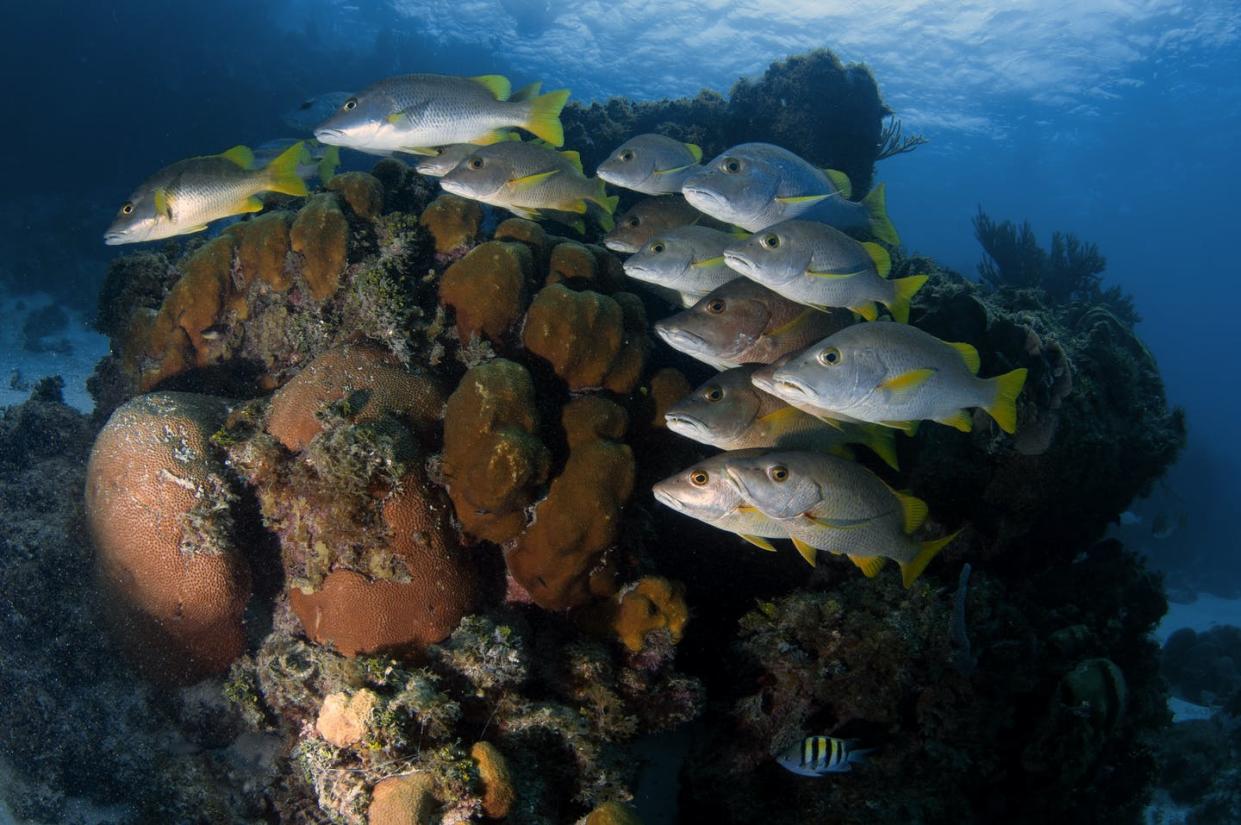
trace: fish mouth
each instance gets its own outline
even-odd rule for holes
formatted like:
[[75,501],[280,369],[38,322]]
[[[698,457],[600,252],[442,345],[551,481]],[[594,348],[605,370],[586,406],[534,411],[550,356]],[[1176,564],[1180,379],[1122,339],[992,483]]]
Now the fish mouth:
[[638,250],[636,245],[617,239],[610,239],[605,237],[604,242],[604,246],[608,249],[615,252],[626,254],[635,254]]
[[667,412],[665,416],[665,422],[669,430],[676,433],[693,437],[700,434],[707,435],[707,429],[701,421],[691,416],[679,413]]
[[660,503],[678,512],[686,512],[685,506],[676,498],[666,491],[662,489],[659,485],[655,485],[652,490],[655,499]]
[[813,390],[803,381],[793,376],[772,376],[771,382],[772,390],[778,395],[792,396],[809,400],[814,398]]
[[726,266],[741,274],[756,281],[757,267],[750,260],[729,252],[725,251],[723,255]]
[[704,339],[692,333],[682,329],[669,328],[661,323],[656,323],[655,328],[657,335],[669,345],[676,349],[683,351],[702,351],[705,345]]
[[660,280],[657,273],[638,263],[634,263],[626,262],[623,268],[626,276],[632,279],[643,282],[659,284]]
[[340,128],[321,127],[314,130],[313,134],[315,139],[322,143],[329,145],[343,145],[344,133]]
[[471,196],[466,185],[462,181],[440,177],[440,185],[443,190],[449,193],[465,197]]
[[710,207],[716,207],[724,204],[724,200],[719,194],[714,191],[696,186],[687,184],[682,186],[682,195],[693,205],[697,206],[696,201]]
[[596,176],[606,183],[624,188],[628,188],[620,175],[615,174],[611,169],[607,168],[606,163],[599,166],[596,170]]
[[128,242],[124,233],[112,231],[108,231],[103,235],[104,244],[109,246],[122,245]]

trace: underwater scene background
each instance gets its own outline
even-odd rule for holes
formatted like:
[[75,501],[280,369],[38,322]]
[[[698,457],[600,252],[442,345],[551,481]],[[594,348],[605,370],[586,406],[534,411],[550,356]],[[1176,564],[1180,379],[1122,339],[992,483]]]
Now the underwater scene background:
[[[1241,273],[1231,248],[1241,214],[1241,9],[1226,0],[1119,2],[557,2],[546,0],[63,3],[7,8],[0,62],[10,89],[8,195],[0,200],[0,513],[0,823],[636,823],[1241,822],[1241,559],[1231,506],[1241,455],[1233,430]],[[478,130],[478,158],[514,164],[512,197],[484,193],[455,171],[437,182],[423,142],[364,154],[355,132],[316,129],[386,78],[412,72],[487,78],[484,104],[534,108]],[[777,221],[802,215],[840,228],[822,240],[851,266],[806,265],[811,295],[831,296],[862,267],[875,293],[834,303],[749,275],[729,284],[663,280],[633,216],[699,224],[714,249],[679,274],[743,265]],[[114,234],[128,204],[172,216],[195,190],[142,183],[172,164],[241,146],[221,163],[235,186],[270,171],[221,214],[144,244]],[[841,336],[874,335],[871,350],[915,359],[877,385],[886,401],[938,412],[846,416],[795,395],[855,352]],[[792,152],[815,181],[767,196],[762,219],[710,199],[709,173],[769,159],[757,142]],[[686,201],[652,201],[606,170],[630,139],[655,133],[680,154]],[[743,438],[704,437],[700,408],[736,385],[765,401]],[[817,503],[771,518],[796,497],[753,488],[801,478],[807,460]],[[697,487],[746,503],[720,520],[690,506]],[[883,508],[882,520],[821,509],[839,497]],[[702,328],[750,348],[704,350]],[[518,153],[558,158],[559,167],[521,170]],[[581,186],[535,203],[549,179]],[[716,303],[763,314],[714,319]]]

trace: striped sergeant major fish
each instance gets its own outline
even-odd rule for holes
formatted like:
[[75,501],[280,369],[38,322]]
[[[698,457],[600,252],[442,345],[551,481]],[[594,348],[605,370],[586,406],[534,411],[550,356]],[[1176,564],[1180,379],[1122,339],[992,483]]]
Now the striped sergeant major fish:
[[858,740],[849,740],[820,735],[807,737],[783,752],[777,759],[780,765],[793,773],[804,776],[817,777],[830,773],[847,772],[851,770],[851,765],[865,762],[865,755],[873,751],[873,748],[858,749]]

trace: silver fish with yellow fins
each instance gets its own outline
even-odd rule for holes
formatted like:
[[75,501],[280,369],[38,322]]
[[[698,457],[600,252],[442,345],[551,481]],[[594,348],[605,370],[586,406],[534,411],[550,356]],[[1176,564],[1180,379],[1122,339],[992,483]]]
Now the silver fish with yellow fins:
[[697,145],[683,142],[655,133],[645,133],[628,140],[611,153],[597,168],[596,175],[610,184],[649,195],[678,194],[685,180],[700,170],[702,151]]
[[550,217],[567,222],[576,222],[592,208],[600,224],[606,229],[613,228],[612,216],[618,197],[607,195],[603,181],[585,177],[578,152],[558,151],[545,145],[519,142],[502,142],[478,148],[440,179],[442,188],[448,192],[506,209],[526,218]]
[[739,277],[713,291],[688,309],[661,320],[654,325],[657,335],[673,348],[721,370],[748,363],[769,363],[786,354],[801,350],[823,337],[843,328],[853,321],[852,313],[846,310],[822,311],[795,303],[746,278]]
[[653,485],[652,492],[657,501],[674,510],[722,530],[733,533],[766,551],[775,552],[775,548],[767,538],[788,538],[787,528],[760,512],[747,502],[725,470],[725,463],[730,455],[734,457],[762,454],[762,449],[719,454],[704,460]]
[[909,588],[935,556],[956,537],[956,533],[932,541],[920,542],[911,535],[921,528],[928,515],[926,504],[914,496],[892,490],[882,480],[861,465],[826,454],[800,451],[770,451],[757,455],[732,455],[724,461],[727,474],[735,481],[745,501],[786,528],[795,546],[809,564],[815,565],[818,550],[847,556],[868,578],[878,574],[887,558],[898,562],[905,588]]
[[847,307],[871,322],[877,318],[876,303],[887,307],[896,321],[908,322],[911,297],[926,283],[927,275],[917,275],[890,281],[891,260],[887,251],[874,241],[861,243],[825,223],[795,219],[774,224],[745,239],[735,241],[722,252],[729,267],[791,300],[817,307]]
[[624,262],[624,270],[627,276],[639,281],[677,291],[690,306],[715,289],[738,277],[738,273],[728,267],[724,255],[724,249],[736,240],[736,236],[712,228],[700,226],[683,226],[660,233]]
[[899,237],[887,214],[883,184],[878,185],[860,202],[851,201],[852,187],[846,174],[835,170],[821,170],[788,150],[767,143],[745,143],[731,148],[714,159],[683,183],[682,192],[691,205],[716,218],[754,232],[785,220],[802,217],[827,223],[841,229],[860,229],[889,244],[899,244]]
[[917,328],[903,324],[880,322],[852,326],[825,338],[775,371],[772,377],[776,394],[789,401],[800,400],[846,418],[909,430],[920,420],[932,420],[968,432],[973,428],[968,408],[983,408],[1007,434],[1017,431],[1016,401],[1024,386],[1027,370],[1022,367],[988,380],[977,377],[980,361],[977,349],[966,343],[947,343]]
[[849,772],[853,764],[860,764],[866,762],[866,755],[873,752],[874,748],[859,748],[860,740],[821,736],[808,736],[784,751],[777,757],[778,764],[795,774],[811,777],[819,777],[830,773]]
[[564,143],[560,113],[570,93],[564,89],[542,94],[520,93],[513,97],[509,80],[499,75],[467,77],[433,74],[409,74],[384,79],[346,99],[333,115],[318,125],[313,135],[321,142],[373,153],[406,152],[416,154],[434,154],[437,147],[460,143],[487,144],[507,139],[507,129],[520,128],[556,147]]
[[853,457],[846,445],[864,444],[896,470],[897,466],[893,430],[837,424],[830,425],[758,388],[750,380],[759,365],[746,365],[721,372],[669,407],[665,414],[666,425],[670,431],[699,442],[727,450],[766,448],[821,450],[848,458]]
[[254,169],[254,153],[247,146],[236,146],[221,154],[190,158],[165,167],[142,183],[122,206],[104,237],[106,245],[116,245],[164,239],[205,230],[211,222],[236,215],[261,211],[264,205],[258,194],[272,192],[304,197],[308,192],[305,182],[299,175],[299,165],[305,156],[304,144],[297,142],[286,149],[264,168]]
[[658,234],[682,226],[697,225],[723,229],[727,226],[695,209],[681,195],[666,195],[642,199],[616,218],[615,226],[603,239],[604,246],[613,251],[628,254],[636,253]]

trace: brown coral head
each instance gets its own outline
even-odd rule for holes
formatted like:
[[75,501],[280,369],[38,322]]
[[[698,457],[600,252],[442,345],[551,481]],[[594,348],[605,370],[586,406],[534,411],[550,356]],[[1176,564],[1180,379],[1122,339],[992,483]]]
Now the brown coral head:
[[328,404],[345,401],[347,407],[341,411],[352,422],[374,421],[386,415],[395,415],[405,418],[416,432],[425,433],[440,421],[445,397],[434,379],[422,372],[405,368],[396,356],[379,347],[367,344],[344,345],[320,355],[273,395],[266,429],[291,451],[300,452],[324,427],[316,413]]
[[124,648],[145,673],[164,682],[189,683],[225,669],[244,650],[243,612],[250,593],[249,566],[234,543],[232,486],[209,441],[227,414],[228,404],[221,399],[182,393],[159,393],[137,397],[115,411],[96,440],[87,468],[86,515],[97,554],[96,572],[108,617]]
[[403,477],[400,490],[384,501],[383,522],[391,533],[387,548],[394,564],[382,566],[398,571],[384,578],[341,567],[329,572],[318,589],[309,593],[295,587],[290,592],[290,603],[308,636],[318,644],[330,644],[346,656],[383,652],[398,654],[416,652],[448,637],[474,605],[477,592],[476,574],[465,551],[458,543],[448,517],[448,507],[439,490],[426,482],[418,472]]

